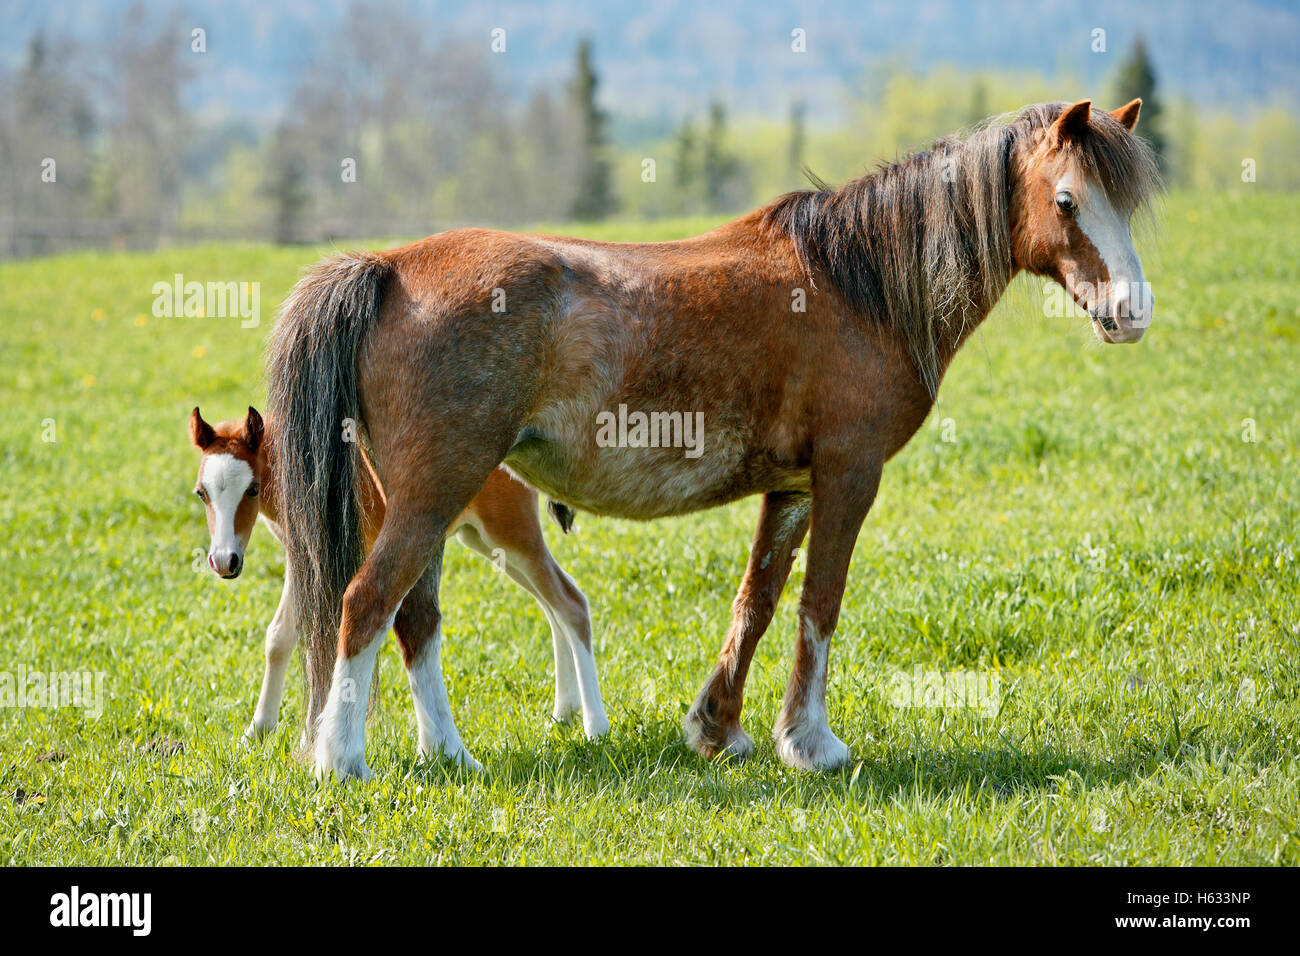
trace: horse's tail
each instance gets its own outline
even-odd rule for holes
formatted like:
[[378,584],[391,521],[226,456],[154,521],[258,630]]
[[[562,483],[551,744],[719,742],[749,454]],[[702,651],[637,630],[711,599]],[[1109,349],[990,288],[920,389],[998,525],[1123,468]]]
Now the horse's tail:
[[365,558],[358,488],[360,413],[357,355],[380,313],[383,288],[393,265],[374,253],[352,253],[330,258],[308,272],[295,286],[272,333],[268,351],[267,388],[277,472],[277,505],[289,567],[311,701],[309,713],[319,715],[327,695],[336,658],[343,594]]

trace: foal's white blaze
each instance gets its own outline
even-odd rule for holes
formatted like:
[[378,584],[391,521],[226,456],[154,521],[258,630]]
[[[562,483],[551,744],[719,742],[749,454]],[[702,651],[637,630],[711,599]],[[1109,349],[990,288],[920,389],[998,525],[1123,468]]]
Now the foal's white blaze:
[[[1065,191],[1074,196],[1078,207],[1077,220],[1081,230],[1097,250],[1109,273],[1109,281],[1104,289],[1097,289],[1097,301],[1089,304],[1095,309],[1101,309],[1114,321],[1116,328],[1105,330],[1094,319],[1094,328],[1099,338],[1114,343],[1132,343],[1141,339],[1153,316],[1154,298],[1146,282],[1141,262],[1134,247],[1128,219],[1115,209],[1104,189],[1094,183],[1085,184],[1073,173],[1067,173],[1056,187],[1058,193]],[[1094,277],[1078,277],[1084,281],[1095,281]]]
[[209,559],[220,573],[229,567],[231,555],[237,556],[242,564],[244,543],[239,540],[234,524],[236,511],[253,481],[253,472],[248,463],[230,454],[214,454],[203,457],[198,481],[206,493],[213,512],[214,523],[209,550]]

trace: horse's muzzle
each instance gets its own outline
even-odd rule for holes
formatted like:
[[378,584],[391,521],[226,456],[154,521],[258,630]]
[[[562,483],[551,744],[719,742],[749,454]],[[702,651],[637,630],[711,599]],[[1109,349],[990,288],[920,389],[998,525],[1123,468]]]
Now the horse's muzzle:
[[1110,295],[1098,308],[1088,309],[1095,333],[1102,342],[1112,344],[1132,344],[1141,340],[1152,319],[1154,299],[1149,287],[1144,283],[1137,285],[1121,281],[1110,290]]
[[1100,341],[1109,344],[1135,344],[1143,338],[1145,331],[1145,326],[1134,326],[1130,320],[1108,318],[1104,320],[1093,316],[1092,321],[1094,331]]

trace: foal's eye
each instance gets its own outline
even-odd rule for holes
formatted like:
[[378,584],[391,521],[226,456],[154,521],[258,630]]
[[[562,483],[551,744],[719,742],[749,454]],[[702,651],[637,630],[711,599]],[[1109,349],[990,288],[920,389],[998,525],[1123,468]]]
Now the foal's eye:
[[1056,194],[1055,199],[1057,206],[1063,213],[1072,215],[1076,212],[1077,208],[1074,198],[1068,191],[1061,191]]
[[195,495],[202,501],[207,502],[207,495],[205,490],[201,487],[194,489]]
[[250,485],[245,493],[248,498],[256,497],[260,491],[260,486],[255,483]]

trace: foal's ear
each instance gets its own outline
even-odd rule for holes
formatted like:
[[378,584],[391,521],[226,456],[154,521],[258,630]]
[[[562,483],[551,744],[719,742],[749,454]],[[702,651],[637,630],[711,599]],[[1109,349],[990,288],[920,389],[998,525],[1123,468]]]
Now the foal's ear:
[[1142,102],[1141,98],[1135,98],[1127,104],[1117,109],[1110,111],[1110,115],[1129,130],[1131,131],[1135,128],[1139,115]]
[[242,432],[242,439],[252,452],[256,453],[260,447],[264,434],[264,422],[259,412],[249,405]]
[[1066,108],[1049,129],[1049,139],[1053,147],[1059,147],[1070,141],[1080,138],[1087,129],[1090,116],[1091,104],[1090,100],[1083,100],[1075,103]]
[[192,411],[189,421],[189,431],[192,444],[201,451],[206,448],[217,438],[213,429],[202,417],[197,406]]

